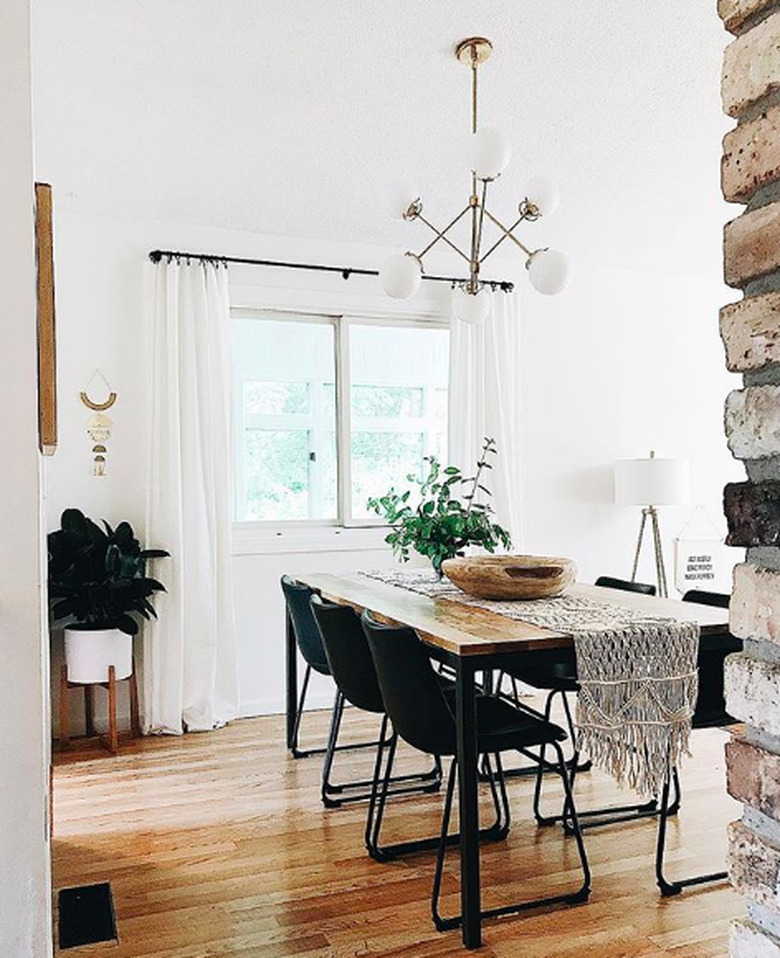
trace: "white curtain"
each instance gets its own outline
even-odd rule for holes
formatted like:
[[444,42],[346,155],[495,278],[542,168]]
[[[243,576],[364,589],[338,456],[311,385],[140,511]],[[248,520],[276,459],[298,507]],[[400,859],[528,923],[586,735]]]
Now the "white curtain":
[[168,549],[171,559],[156,560],[154,572],[169,590],[155,601],[159,617],[147,626],[144,641],[144,684],[145,722],[147,731],[165,733],[214,729],[237,716],[238,692],[229,541],[231,517],[229,332],[230,322],[227,269],[222,263],[162,261],[153,267],[151,301],[148,312],[151,410],[146,540],[149,547]]
[[491,500],[497,521],[510,531],[515,551],[520,547],[521,515],[520,403],[521,399],[520,354],[520,328],[516,293],[493,292],[491,313],[483,323],[476,325],[465,324],[452,314],[450,330],[449,435],[449,460],[463,470],[465,475],[471,475],[485,437],[493,437],[499,454],[491,459],[494,469],[487,474],[487,484],[493,494]]

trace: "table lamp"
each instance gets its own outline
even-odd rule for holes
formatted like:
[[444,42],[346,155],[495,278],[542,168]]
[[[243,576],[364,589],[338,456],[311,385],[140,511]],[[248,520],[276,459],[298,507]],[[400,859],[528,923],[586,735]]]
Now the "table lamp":
[[651,522],[655,558],[658,594],[663,597],[668,597],[667,583],[657,507],[663,505],[681,505],[690,502],[690,468],[688,460],[656,458],[652,450],[648,458],[617,460],[614,467],[615,485],[615,502],[619,504],[643,506],[631,577],[631,582],[635,582],[647,520]]

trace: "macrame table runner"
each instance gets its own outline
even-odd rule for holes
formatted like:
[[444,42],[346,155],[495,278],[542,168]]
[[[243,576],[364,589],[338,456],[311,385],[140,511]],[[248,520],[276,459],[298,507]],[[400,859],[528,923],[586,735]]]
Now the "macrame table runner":
[[657,796],[671,767],[678,764],[683,754],[688,754],[688,743],[698,686],[697,662],[699,638],[699,625],[659,616],[653,616],[609,602],[573,595],[529,601],[490,601],[469,596],[446,579],[439,580],[430,570],[399,571],[386,570],[361,573],[370,578],[430,597],[445,599],[569,635],[573,638],[580,689],[577,705],[578,747],[585,751],[596,765],[644,796]]

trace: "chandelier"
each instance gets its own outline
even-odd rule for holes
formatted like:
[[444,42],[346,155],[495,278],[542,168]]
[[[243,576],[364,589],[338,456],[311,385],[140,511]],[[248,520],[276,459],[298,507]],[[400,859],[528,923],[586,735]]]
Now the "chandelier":
[[[471,172],[471,190],[467,205],[442,230],[435,227],[423,214],[423,205],[414,184],[402,179],[393,180],[388,186],[384,200],[385,211],[395,219],[421,222],[436,235],[419,253],[409,252],[392,256],[383,263],[379,272],[381,285],[388,296],[407,299],[419,289],[424,270],[423,258],[438,243],[443,242],[468,263],[469,277],[455,288],[454,311],[459,320],[469,323],[478,323],[485,319],[490,310],[490,296],[479,274],[485,260],[508,239],[523,253],[531,285],[542,294],[551,295],[564,290],[569,278],[568,260],[563,253],[546,248],[532,249],[515,236],[515,231],[522,223],[535,221],[554,212],[558,205],[558,193],[554,183],[544,178],[532,179],[526,186],[513,223],[507,227],[486,206],[488,185],[499,177],[509,164],[512,150],[508,138],[498,129],[478,126],[478,69],[492,53],[492,41],[481,37],[471,37],[460,42],[455,49],[456,58],[471,69],[471,130],[467,155]],[[467,252],[452,239],[451,230],[464,219],[470,224],[470,241]],[[501,234],[487,249],[483,250],[483,229],[486,218]]]

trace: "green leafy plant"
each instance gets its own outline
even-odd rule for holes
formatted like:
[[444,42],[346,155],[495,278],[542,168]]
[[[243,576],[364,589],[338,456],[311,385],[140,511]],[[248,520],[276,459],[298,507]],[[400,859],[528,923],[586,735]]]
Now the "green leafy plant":
[[148,619],[157,615],[149,599],[156,592],[166,590],[158,580],[146,576],[146,560],[170,556],[166,550],[142,549],[129,522],[121,522],[114,530],[105,520],[102,528],[77,509],[66,509],[61,516],[61,528],[48,534],[48,571],[49,595],[54,600],[52,613],[55,620],[70,617],[86,629],[118,629],[133,636],[140,629],[136,614]]
[[491,495],[483,480],[484,472],[493,468],[488,459],[497,454],[495,440],[485,438],[474,476],[463,477],[460,469],[454,466],[442,468],[436,457],[426,457],[428,473],[422,480],[410,473],[406,479],[417,487],[419,502],[415,507],[409,504],[413,492],[412,488],[400,493],[393,488],[383,497],[368,499],[368,508],[387,520],[392,530],[385,538],[401,561],[408,561],[412,549],[430,559],[437,574],[441,577],[443,560],[462,555],[468,545],[478,546],[492,553],[500,546],[511,548],[510,534],[491,519],[493,511],[489,503],[479,501],[480,493],[487,497]]

